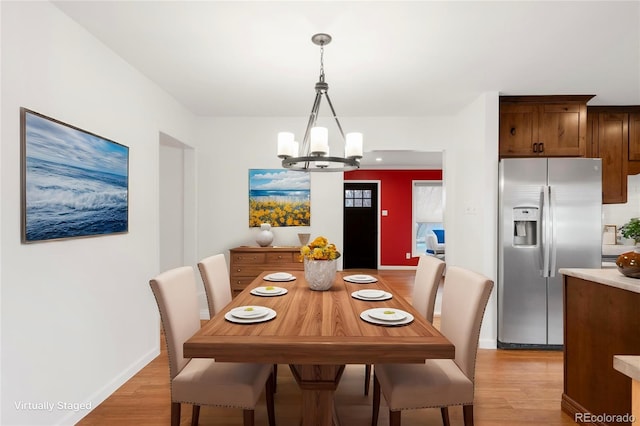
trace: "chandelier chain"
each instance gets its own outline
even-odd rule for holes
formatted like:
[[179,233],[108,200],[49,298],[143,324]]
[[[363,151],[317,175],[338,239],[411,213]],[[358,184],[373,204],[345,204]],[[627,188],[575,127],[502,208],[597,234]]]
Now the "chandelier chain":
[[320,81],[324,81],[325,74],[324,73],[324,59],[323,61],[324,55],[324,45],[323,43],[320,47]]

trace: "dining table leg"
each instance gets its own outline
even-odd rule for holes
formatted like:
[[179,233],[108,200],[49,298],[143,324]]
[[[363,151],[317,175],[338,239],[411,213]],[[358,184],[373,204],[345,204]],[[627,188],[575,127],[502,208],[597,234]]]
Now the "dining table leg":
[[345,367],[344,365],[300,365],[298,364],[289,366],[301,390],[302,396],[302,426],[331,426],[337,424],[337,419],[334,402],[334,395]]

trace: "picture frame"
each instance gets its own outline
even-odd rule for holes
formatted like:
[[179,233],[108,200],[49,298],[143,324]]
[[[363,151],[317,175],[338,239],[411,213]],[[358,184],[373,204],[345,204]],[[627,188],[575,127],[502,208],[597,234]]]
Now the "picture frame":
[[249,227],[259,227],[264,223],[268,223],[273,227],[302,226],[309,226],[311,217],[310,202],[310,174],[284,169],[249,169]]
[[129,148],[122,144],[28,109],[20,107],[21,144],[21,243],[31,243],[128,233],[129,195]]

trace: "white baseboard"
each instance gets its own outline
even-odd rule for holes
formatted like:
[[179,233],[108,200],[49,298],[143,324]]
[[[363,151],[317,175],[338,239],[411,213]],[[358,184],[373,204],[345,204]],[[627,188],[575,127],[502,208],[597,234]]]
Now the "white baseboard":
[[[91,405],[92,409],[88,411],[71,411],[56,423],[59,425],[68,425],[77,423],[105,400],[121,386],[146,366],[160,354],[160,347],[156,346],[131,365],[131,366],[115,377],[101,389],[86,399]],[[160,341],[158,337],[158,346]]]
[[399,265],[393,266],[395,265],[381,265],[377,268],[380,270],[416,270],[416,266]]
[[496,339],[492,339],[488,338],[490,339],[480,339],[479,342],[479,348],[484,349],[497,349],[497,341]]

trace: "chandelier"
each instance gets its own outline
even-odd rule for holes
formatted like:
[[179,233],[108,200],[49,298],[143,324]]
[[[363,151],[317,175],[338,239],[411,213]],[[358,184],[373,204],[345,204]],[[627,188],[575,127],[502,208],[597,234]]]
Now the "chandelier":
[[[328,34],[320,33],[314,35],[311,40],[315,44],[320,46],[320,73],[319,80],[315,85],[316,95],[301,146],[295,139],[294,133],[288,132],[278,132],[277,154],[282,160],[282,166],[287,169],[312,172],[349,171],[359,168],[359,161],[363,154],[363,138],[362,133],[352,132],[345,135],[342,128],[328,94],[328,85],[325,80],[323,57],[324,51],[324,46],[330,43],[332,39]],[[316,126],[321,101],[323,96],[325,97],[344,143],[344,157],[331,156],[329,151],[328,134],[328,128]]]

